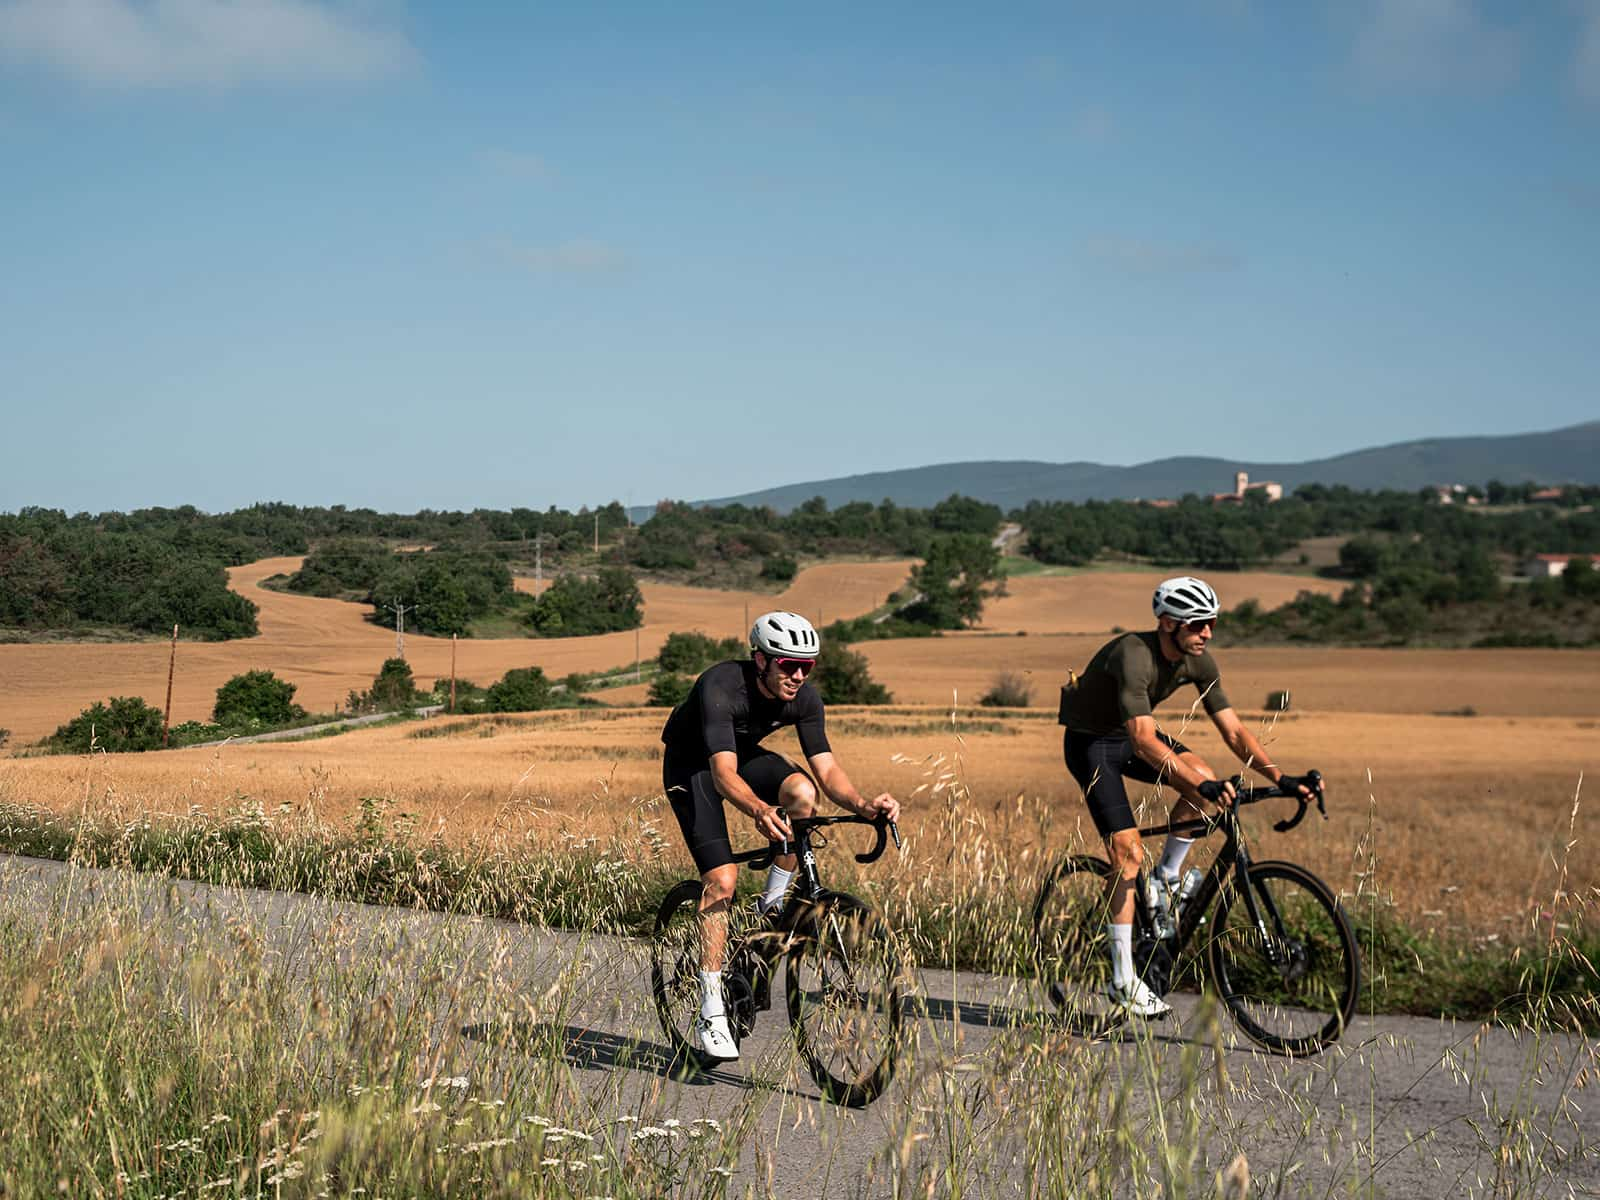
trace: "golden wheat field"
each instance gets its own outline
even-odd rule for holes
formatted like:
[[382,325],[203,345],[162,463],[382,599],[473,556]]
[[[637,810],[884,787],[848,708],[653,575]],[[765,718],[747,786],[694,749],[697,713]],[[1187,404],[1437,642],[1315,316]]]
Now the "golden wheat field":
[[[362,798],[381,797],[425,832],[460,840],[491,834],[614,834],[645,820],[661,831],[670,853],[683,859],[672,817],[661,801],[657,740],[663,714],[658,710],[590,710],[496,717],[442,717],[302,743],[236,745],[163,754],[0,759],[0,799],[75,812],[81,807],[126,820],[153,813],[181,814],[193,806],[220,813],[249,801],[342,822],[358,814]],[[1600,822],[1589,805],[1572,812],[1580,777],[1595,766],[1596,722],[1566,718],[1485,719],[1344,713],[1286,714],[1274,723],[1260,713],[1245,713],[1279,761],[1293,771],[1320,767],[1329,779],[1329,820],[1310,819],[1290,835],[1277,835],[1268,826],[1288,805],[1262,807],[1250,824],[1259,858],[1282,856],[1306,863],[1348,891],[1374,855],[1377,884],[1420,922],[1492,933],[1550,895],[1570,837],[1572,881],[1585,887],[1600,879]],[[1060,764],[1060,731],[1044,712],[1022,714],[893,707],[830,710],[830,735],[840,759],[863,789],[890,789],[906,803],[904,830],[914,838],[954,816],[1018,861],[1041,861],[1073,842],[1092,841],[1077,790]],[[1204,719],[1186,726],[1183,709],[1163,712],[1163,723],[1217,765],[1230,761]],[[1164,802],[1153,799],[1146,818],[1157,820]],[[795,753],[790,735],[771,743]]]
[[[1580,802],[1580,779],[1600,764],[1600,652],[1226,648],[1224,629],[1217,644],[1227,692],[1287,769],[1321,768],[1330,779],[1331,815],[1282,838],[1257,819],[1258,854],[1303,860],[1348,890],[1374,855],[1377,879],[1415,920],[1491,934],[1549,895],[1569,839],[1573,883],[1587,888],[1600,879],[1600,825]],[[303,742],[91,758],[0,757],[0,799],[74,812],[84,805],[122,815],[228,809],[247,802],[346,820],[374,796],[452,840],[491,833],[615,833],[644,815],[678,854],[676,829],[659,796],[658,735],[664,712],[619,707],[642,702],[642,686],[602,692],[612,708],[496,718],[445,718]],[[1107,632],[1068,632],[1069,623],[1142,625],[1152,574],[1107,573],[1033,578],[989,612],[990,632],[863,644],[875,677],[894,690],[896,707],[829,711],[834,749],[863,788],[890,788],[907,803],[906,829],[915,836],[935,821],[964,820],[1016,860],[1042,860],[1084,833],[1082,800],[1061,765],[1059,730],[1051,720],[1058,681],[1086,662]],[[364,621],[360,606],[260,590],[259,580],[295,568],[294,558],[237,568],[231,582],[261,605],[261,636],[244,642],[180,646],[174,720],[207,716],[216,687],[238,671],[266,667],[301,687],[297,698],[309,708],[332,708],[352,687],[364,687],[394,645],[393,635]],[[165,695],[166,645],[0,646],[0,725],[14,730],[14,744],[41,737],[92,701],[114,694]],[[648,658],[674,628],[734,635],[750,612],[781,605],[829,619],[870,610],[905,579],[905,561],[814,566],[778,597],[648,585],[640,652]],[[513,666],[538,664],[554,675],[632,664],[635,636],[624,634],[559,641],[461,641],[459,674],[488,683]],[[1031,711],[998,714],[975,703],[1002,670],[1022,674],[1033,688]],[[449,673],[449,642],[408,636],[406,651],[420,681]],[[1305,585],[1300,577],[1244,576],[1228,581],[1228,595],[1257,594],[1266,604]],[[1202,718],[1179,735],[1222,768],[1228,756]],[[1261,712],[1267,691],[1290,689],[1294,707],[1273,723]],[[1163,711],[1168,729],[1184,725],[1184,708]]]

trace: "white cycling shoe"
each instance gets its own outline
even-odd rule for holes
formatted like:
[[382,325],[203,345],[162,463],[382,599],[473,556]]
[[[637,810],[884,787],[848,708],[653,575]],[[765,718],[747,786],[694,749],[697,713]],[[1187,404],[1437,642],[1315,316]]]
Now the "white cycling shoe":
[[722,1062],[736,1061],[739,1057],[738,1045],[731,1032],[726,1014],[720,1013],[709,1017],[701,1014],[695,1022],[695,1039],[701,1052],[707,1057]]
[[1135,979],[1129,984],[1120,986],[1113,982],[1108,982],[1103,992],[1110,1003],[1130,1015],[1148,1019],[1165,1017],[1172,1012],[1171,1006],[1153,992],[1142,979]]

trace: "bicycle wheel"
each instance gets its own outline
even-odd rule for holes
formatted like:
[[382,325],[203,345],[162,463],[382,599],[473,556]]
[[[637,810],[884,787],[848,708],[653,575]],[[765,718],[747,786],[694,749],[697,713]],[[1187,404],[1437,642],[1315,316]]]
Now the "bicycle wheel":
[[877,914],[857,898],[839,893],[816,903],[792,926],[793,943],[787,954],[786,993],[789,1016],[798,1050],[823,1094],[835,1103],[861,1107],[876,1098],[891,1081],[900,1044],[904,1002],[910,984],[892,935]]
[[1042,884],[1034,905],[1033,922],[1039,982],[1062,1012],[1062,1021],[1071,1032],[1087,1038],[1101,1038],[1122,1023],[1126,1014],[1106,998],[1105,990],[1111,979],[1111,963],[1105,931],[1108,914],[1106,883],[1112,870],[1109,863],[1098,857],[1083,855],[1066,857]]
[[1289,862],[1266,862],[1248,867],[1249,895],[1243,892],[1236,872],[1217,902],[1208,953],[1211,977],[1221,997],[1246,1035],[1266,1048],[1292,1057],[1315,1053],[1337,1040],[1354,1013],[1359,988],[1359,961],[1355,940],[1344,912],[1327,886],[1310,872]]
[[652,945],[651,981],[658,1017],[676,1062],[700,1070],[707,1070],[719,1061],[708,1057],[694,1044],[694,1026],[700,1010],[700,946],[699,907],[703,888],[699,880],[684,880],[669,891],[658,909]]

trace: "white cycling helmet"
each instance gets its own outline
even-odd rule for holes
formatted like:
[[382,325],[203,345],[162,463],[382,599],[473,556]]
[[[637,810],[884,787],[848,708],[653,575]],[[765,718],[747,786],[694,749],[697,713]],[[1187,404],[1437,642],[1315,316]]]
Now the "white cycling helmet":
[[758,650],[771,657],[810,659],[817,659],[820,649],[820,639],[815,629],[807,619],[795,613],[787,611],[773,611],[760,616],[751,628],[750,643],[753,651]]
[[1219,614],[1219,600],[1213,589],[1203,581],[1195,577],[1183,576],[1165,580],[1155,589],[1152,604],[1156,617],[1169,616],[1180,622],[1215,619]]

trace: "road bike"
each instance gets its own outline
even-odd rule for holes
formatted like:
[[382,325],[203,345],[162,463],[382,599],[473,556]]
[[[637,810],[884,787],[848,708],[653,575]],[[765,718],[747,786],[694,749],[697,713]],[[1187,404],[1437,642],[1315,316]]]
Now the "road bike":
[[[1149,905],[1143,872],[1135,890],[1134,962],[1138,974],[1157,996],[1169,994],[1185,968],[1197,973],[1202,951],[1210,983],[1244,1034],[1265,1048],[1289,1056],[1313,1055],[1337,1040],[1353,1016],[1360,986],[1359,956],[1350,924],[1335,894],[1309,870],[1288,861],[1253,861],[1243,841],[1238,814],[1241,807],[1279,796],[1298,800],[1298,812],[1273,826],[1282,833],[1298,826],[1311,802],[1293,789],[1243,786],[1243,777],[1234,777],[1236,798],[1213,816],[1139,830],[1143,839],[1173,832],[1194,838],[1220,830],[1225,841],[1207,873],[1187,872],[1175,920],[1163,924]],[[1092,854],[1064,858],[1046,877],[1035,900],[1033,918],[1040,977],[1070,1028],[1087,1037],[1103,1037],[1123,1022],[1127,1014],[1104,994],[1112,972],[1105,934],[1111,865]],[[1319,772],[1308,774],[1319,812],[1327,819]],[[1198,936],[1192,959],[1184,956]]]
[[[722,976],[724,1000],[734,1038],[741,1042],[751,1034],[758,1013],[770,1007],[772,985],[779,966],[785,966],[785,999],[795,1043],[815,1082],[829,1100],[862,1107],[877,1097],[891,1081],[900,1045],[909,976],[893,937],[879,915],[858,897],[823,887],[817,873],[814,849],[827,844],[819,829],[849,823],[873,825],[877,835],[873,849],[854,858],[864,865],[880,857],[891,834],[898,849],[901,840],[894,822],[852,815],[789,819],[793,840],[735,855],[733,861],[761,869],[777,854],[794,853],[800,858],[793,889],[778,916],[767,918],[739,905],[731,910]],[[658,1016],[679,1064],[704,1071],[717,1064],[695,1045],[693,1032],[700,1005],[700,879],[686,879],[670,889],[660,905],[655,923],[651,975]]]

